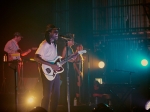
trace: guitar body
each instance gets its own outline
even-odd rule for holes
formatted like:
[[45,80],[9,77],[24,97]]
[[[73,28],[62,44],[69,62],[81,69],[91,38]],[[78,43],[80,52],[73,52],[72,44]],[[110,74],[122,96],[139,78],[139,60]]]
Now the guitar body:
[[64,69],[63,67],[59,65],[59,63],[61,60],[61,56],[57,56],[55,60],[54,60],[49,63],[56,64],[60,67],[59,68],[57,71],[53,70],[50,66],[43,64],[42,65],[42,69],[46,78],[51,81],[55,79],[53,78],[55,78],[57,74],[61,73],[65,70]]

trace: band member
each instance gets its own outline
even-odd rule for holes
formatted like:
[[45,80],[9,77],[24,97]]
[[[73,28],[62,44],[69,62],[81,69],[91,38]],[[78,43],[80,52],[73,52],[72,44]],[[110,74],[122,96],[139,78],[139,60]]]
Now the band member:
[[19,46],[18,44],[21,40],[23,38],[21,34],[19,32],[15,32],[14,34],[14,38],[8,41],[6,44],[4,48],[4,51],[8,53],[8,60],[10,61],[17,60],[15,59],[20,60],[21,60],[20,55],[23,56],[25,56],[31,52],[31,49],[26,50],[28,51],[23,52]]
[[[43,64],[47,65],[53,69],[55,71],[57,71],[59,68],[57,64],[53,64],[48,61],[50,61],[54,60],[57,56],[57,48],[56,41],[58,38],[58,28],[57,28],[52,24],[48,24],[47,27],[45,34],[45,40],[41,42],[41,43],[35,54],[35,60],[42,65]],[[48,112],[49,104],[50,102],[50,112],[56,112],[57,107],[59,99],[60,91],[60,81],[59,74],[57,74],[55,78],[52,80],[51,81],[47,79],[41,67],[40,71],[41,73],[42,82],[43,86],[43,97],[41,102],[41,106],[47,110]]]
[[[7,53],[8,57],[8,61],[18,60],[21,62],[19,62],[17,66],[18,76],[19,82],[18,80],[19,84],[19,89],[21,89],[21,86],[23,82],[21,81],[23,81],[22,77],[23,79],[22,74],[22,67],[23,63],[21,61],[22,61],[21,56],[25,56],[29,54],[31,51],[31,49],[27,49],[29,50],[23,52],[19,46],[18,44],[21,40],[23,38],[21,34],[22,33],[16,32],[14,34],[14,38],[10,40],[5,44],[4,51]],[[13,66],[14,65],[10,63],[9,66]]]
[[[83,57],[81,53],[80,55],[78,55],[73,64],[74,65],[75,73],[76,79],[75,77],[76,81],[76,98],[78,99],[78,103],[81,103],[81,95],[82,91],[81,93],[81,87],[83,76]],[[77,51],[83,50],[83,47],[80,43],[78,46],[77,44],[76,51],[74,52],[79,52]]]

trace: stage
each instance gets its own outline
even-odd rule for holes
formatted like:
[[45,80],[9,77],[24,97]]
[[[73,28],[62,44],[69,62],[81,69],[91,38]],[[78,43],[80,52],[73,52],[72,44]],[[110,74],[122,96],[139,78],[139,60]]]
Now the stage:
[[[84,101],[76,106],[70,106],[70,112],[92,112],[93,110],[97,105],[97,104],[102,103],[107,104],[110,108],[114,110],[114,112],[131,112],[131,111],[135,106],[144,109],[144,106],[146,102],[149,98],[149,86],[144,86],[146,85],[141,83],[139,84],[119,83],[115,83],[99,84],[98,86],[100,90],[94,90],[93,86],[95,86],[91,83],[90,89],[86,87],[90,84],[86,82],[84,85],[86,88],[82,95],[84,100]],[[0,93],[0,112],[28,112],[34,108],[35,107],[40,106],[40,104],[42,97],[42,89],[40,76],[38,73],[36,64],[34,63],[25,63],[24,66],[24,77],[21,78],[22,83],[18,87],[17,93],[17,97],[16,99],[15,92],[15,82],[14,78],[15,76],[14,71],[9,68],[5,67],[4,71],[7,72],[11,72],[6,74],[5,73],[5,77],[3,77]],[[57,112],[68,112],[68,105],[59,104],[57,110]],[[30,97],[34,100],[33,103],[27,101]],[[33,64],[35,69],[30,70],[33,66]],[[91,77],[91,82],[95,81],[94,80],[93,81]],[[146,110],[143,110],[139,112],[143,112]],[[37,74],[39,75],[31,75],[33,74]],[[16,103],[15,101],[17,101],[17,105]]]

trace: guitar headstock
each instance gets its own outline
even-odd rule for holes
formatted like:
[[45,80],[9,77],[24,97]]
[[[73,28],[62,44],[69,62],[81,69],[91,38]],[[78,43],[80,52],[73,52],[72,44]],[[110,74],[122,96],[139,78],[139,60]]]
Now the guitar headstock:
[[81,50],[77,52],[79,53],[77,54],[82,54],[88,52],[85,50]]
[[33,47],[30,49],[34,50],[37,50],[37,47]]

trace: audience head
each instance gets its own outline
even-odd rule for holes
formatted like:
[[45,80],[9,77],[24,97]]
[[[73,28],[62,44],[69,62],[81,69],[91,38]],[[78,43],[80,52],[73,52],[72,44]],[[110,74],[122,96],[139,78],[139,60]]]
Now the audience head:
[[36,107],[30,111],[28,112],[46,112],[48,111],[41,107]]
[[98,103],[96,108],[94,108],[93,112],[113,112],[113,111],[108,105],[103,103],[99,103],[99,105]]

